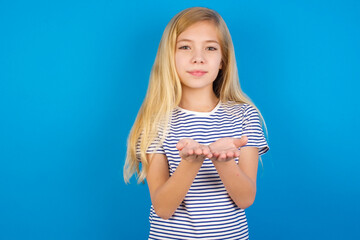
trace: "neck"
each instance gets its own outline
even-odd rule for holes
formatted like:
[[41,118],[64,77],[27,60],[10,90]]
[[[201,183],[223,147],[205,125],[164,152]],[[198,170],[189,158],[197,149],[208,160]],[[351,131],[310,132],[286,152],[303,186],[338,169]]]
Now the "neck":
[[212,87],[210,92],[209,89],[189,89],[183,86],[182,93],[182,97],[180,102],[179,107],[192,111],[203,112],[209,112],[215,108],[219,101],[212,89]]

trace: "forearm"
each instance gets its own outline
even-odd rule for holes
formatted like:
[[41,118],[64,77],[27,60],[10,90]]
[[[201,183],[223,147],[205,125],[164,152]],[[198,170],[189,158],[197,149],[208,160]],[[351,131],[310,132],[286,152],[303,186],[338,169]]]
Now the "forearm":
[[170,218],[181,203],[185,197],[195,178],[198,172],[202,165],[203,161],[198,161],[192,162],[184,160],[181,160],[176,170],[168,180],[160,187],[156,191],[152,199],[152,203],[157,214],[162,218],[166,219]]
[[254,202],[256,193],[256,184],[243,172],[235,161],[236,160],[224,161],[224,162],[213,160],[213,163],[228,193],[237,206],[244,209],[250,206]]

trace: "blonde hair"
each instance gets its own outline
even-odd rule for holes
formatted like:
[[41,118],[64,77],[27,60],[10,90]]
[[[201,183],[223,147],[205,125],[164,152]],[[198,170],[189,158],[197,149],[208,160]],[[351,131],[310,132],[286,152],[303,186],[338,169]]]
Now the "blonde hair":
[[[128,138],[127,153],[124,169],[124,181],[128,183],[132,175],[137,172],[138,182],[143,182],[146,178],[149,166],[149,161],[146,156],[146,152],[150,145],[159,134],[159,130],[162,129],[160,138],[163,140],[166,134],[170,119],[171,112],[180,102],[182,94],[181,83],[176,71],[175,64],[175,47],[177,37],[189,27],[195,23],[203,21],[211,21],[217,27],[222,53],[222,68],[219,73],[213,84],[213,89],[216,96],[223,102],[232,101],[236,103],[246,103],[252,105],[258,110],[249,98],[242,92],[239,81],[233,43],[228,29],[223,19],[216,11],[202,7],[193,7],[184,10],[175,15],[167,25],[162,36],[157,53],[154,64],[151,71],[148,89],[145,98],[137,116]],[[259,111],[258,111],[262,120],[263,119]]]

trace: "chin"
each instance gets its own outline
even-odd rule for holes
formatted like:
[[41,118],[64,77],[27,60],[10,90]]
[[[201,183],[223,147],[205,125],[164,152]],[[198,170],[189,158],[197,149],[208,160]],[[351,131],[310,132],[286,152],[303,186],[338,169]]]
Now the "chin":
[[182,84],[183,89],[184,88],[193,89],[199,90],[208,88],[212,90],[212,83],[208,84]]

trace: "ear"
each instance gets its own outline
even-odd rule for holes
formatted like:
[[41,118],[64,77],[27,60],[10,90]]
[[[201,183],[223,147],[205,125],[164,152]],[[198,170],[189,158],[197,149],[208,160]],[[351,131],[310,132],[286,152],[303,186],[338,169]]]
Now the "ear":
[[219,69],[222,69],[223,63],[222,59],[220,63]]

